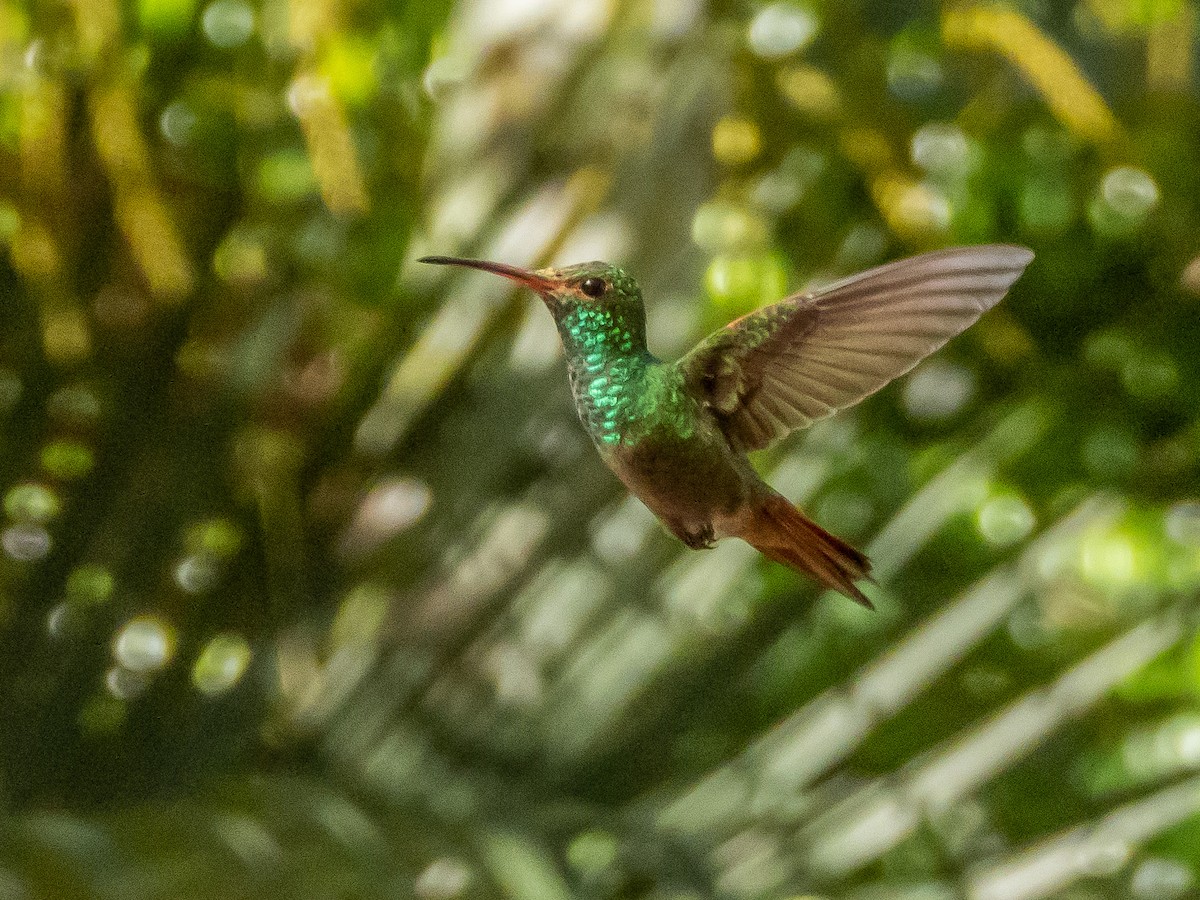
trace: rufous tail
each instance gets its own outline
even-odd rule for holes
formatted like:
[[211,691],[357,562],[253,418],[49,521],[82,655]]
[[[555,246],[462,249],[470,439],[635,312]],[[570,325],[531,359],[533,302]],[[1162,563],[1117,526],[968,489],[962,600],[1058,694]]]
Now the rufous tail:
[[831,534],[809,519],[784,497],[778,494],[770,494],[758,500],[750,522],[740,536],[767,557],[815,579],[823,585],[838,591],[870,609],[875,607],[856,585],[856,581],[870,578],[871,562],[865,555],[841,539]]

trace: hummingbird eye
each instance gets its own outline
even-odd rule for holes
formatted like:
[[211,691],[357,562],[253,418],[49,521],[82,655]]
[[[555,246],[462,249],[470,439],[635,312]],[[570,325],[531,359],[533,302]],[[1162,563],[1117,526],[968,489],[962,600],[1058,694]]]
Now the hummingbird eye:
[[606,292],[607,286],[603,279],[595,277],[590,277],[583,280],[579,286],[580,290],[586,295],[593,298],[598,298]]

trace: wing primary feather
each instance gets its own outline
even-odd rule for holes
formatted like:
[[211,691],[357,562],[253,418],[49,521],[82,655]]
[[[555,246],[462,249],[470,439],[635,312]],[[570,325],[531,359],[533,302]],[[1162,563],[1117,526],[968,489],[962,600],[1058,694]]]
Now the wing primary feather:
[[[862,387],[862,372],[836,367],[814,359],[806,361],[806,370],[803,374],[805,380],[811,382],[820,382],[833,388],[852,392]],[[812,369],[820,369],[823,373],[820,379],[813,378]]]
[[981,283],[977,280],[966,284],[954,283],[921,283],[899,290],[890,285],[872,293],[855,296],[839,295],[829,302],[820,304],[818,308],[824,317],[831,314],[859,314],[872,309],[890,309],[909,304],[932,308],[944,306],[970,306],[981,311],[988,308],[1001,298],[1011,284],[1011,280],[1007,277],[997,284]]
[[950,340],[998,303],[1034,256],[1027,249],[1009,245],[988,245],[938,251],[887,264],[806,294],[794,295],[733,322],[704,341],[678,363],[686,380],[716,413],[730,443],[742,449],[758,449],[790,431],[861,400],[905,372]]
[[974,247],[954,248],[926,253],[918,256],[888,263],[858,274],[847,277],[814,292],[810,295],[818,300],[852,285],[859,285],[882,279],[894,279],[898,272],[904,278],[910,273],[919,273],[928,268],[937,270],[978,268],[987,270],[1000,269],[1012,271],[1014,281],[1033,259],[1033,253],[1026,248],[1010,245],[982,245]]

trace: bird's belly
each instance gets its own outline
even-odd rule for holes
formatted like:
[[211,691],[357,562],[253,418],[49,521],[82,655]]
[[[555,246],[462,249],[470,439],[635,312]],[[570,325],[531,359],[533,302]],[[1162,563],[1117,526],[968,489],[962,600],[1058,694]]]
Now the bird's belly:
[[744,504],[747,494],[747,481],[736,457],[718,435],[695,434],[689,440],[681,440],[668,435],[649,435],[632,446],[621,446],[611,453],[609,464],[627,487],[659,517],[670,525],[681,525],[689,529],[706,527],[732,513]]

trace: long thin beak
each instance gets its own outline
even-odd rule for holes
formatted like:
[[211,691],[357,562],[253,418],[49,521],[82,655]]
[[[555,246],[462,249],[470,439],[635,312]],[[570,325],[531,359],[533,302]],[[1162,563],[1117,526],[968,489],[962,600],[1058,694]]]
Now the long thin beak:
[[502,263],[474,259],[440,256],[427,256],[419,259],[418,262],[442,265],[452,265],[477,269],[504,277],[517,282],[542,295],[550,294],[560,286],[558,281],[537,272]]

